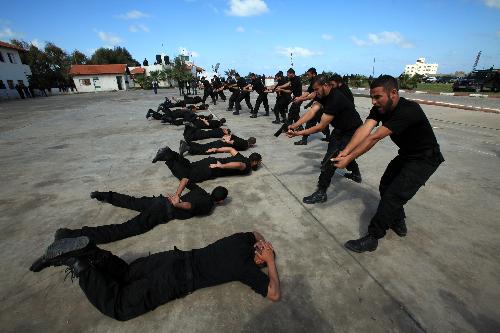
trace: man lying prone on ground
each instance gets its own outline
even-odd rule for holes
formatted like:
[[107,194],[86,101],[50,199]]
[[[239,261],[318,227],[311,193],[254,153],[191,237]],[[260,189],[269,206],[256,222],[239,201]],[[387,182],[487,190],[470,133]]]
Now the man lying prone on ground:
[[233,148],[238,151],[244,151],[255,145],[256,141],[256,138],[252,137],[246,140],[240,138],[233,134],[223,136],[222,139],[203,144],[192,142],[188,143],[182,140],[180,142],[179,154],[182,156],[187,152],[191,155],[207,155],[213,153],[218,153],[220,148],[229,147]]
[[221,138],[226,135],[230,135],[231,133],[230,129],[226,128],[215,128],[206,130],[197,128],[197,127],[190,124],[186,124],[183,134],[185,141],[189,142],[194,141],[213,138]]
[[[80,229],[73,229],[62,228],[57,230],[55,234],[55,239],[84,236],[88,237],[96,244],[101,244],[108,243],[145,233],[153,228],[157,225],[166,223],[173,219],[185,220],[195,216],[210,214],[215,204],[223,203],[229,191],[224,187],[217,187],[209,194],[194,182],[186,178],[180,180],[179,185],[175,194],[167,194],[165,197],[161,195],[157,197],[144,197],[138,198],[114,192],[92,192],[90,197],[115,206],[134,210],[140,213],[130,220],[120,224],[115,224],[92,227],[85,226]],[[183,196],[182,193],[186,187],[191,191]]]
[[186,178],[198,183],[206,180],[235,175],[245,175],[250,174],[252,170],[256,170],[261,163],[262,159],[261,155],[257,153],[253,153],[247,158],[238,152],[233,148],[226,147],[218,149],[218,152],[225,152],[232,156],[225,158],[208,157],[198,161],[191,162],[176,152],[172,151],[168,146],[159,150],[152,162],[164,161],[171,171],[174,176],[179,179]]
[[[219,240],[203,248],[188,251],[174,250],[158,253],[135,260],[130,264],[109,252],[98,248],[87,236],[59,239],[50,245],[43,256],[30,267],[31,271],[38,272],[49,266],[67,266],[72,275],[78,278],[80,287],[92,304],[103,314],[121,321],[132,319],[150,311],[172,300],[184,297],[196,290],[233,281],[239,281],[250,287],[257,293],[273,301],[278,301],[281,295],[279,278],[275,263],[275,255],[272,245],[257,232],[237,233]],[[266,266],[269,270],[267,275],[260,269]]]

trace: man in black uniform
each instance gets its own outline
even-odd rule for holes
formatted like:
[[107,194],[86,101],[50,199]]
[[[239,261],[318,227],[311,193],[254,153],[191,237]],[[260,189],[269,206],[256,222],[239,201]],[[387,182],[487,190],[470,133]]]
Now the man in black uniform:
[[330,78],[330,82],[333,87],[333,88],[338,89],[354,104],[354,97],[351,90],[350,89],[343,79],[339,74],[333,74]]
[[256,118],[261,103],[263,103],[265,109],[265,113],[264,116],[269,116],[269,107],[266,88],[265,87],[263,83],[261,78],[256,76],[253,72],[251,75],[252,83],[251,81],[252,89],[252,90],[257,92],[258,96],[252,113],[251,118]]
[[203,77],[202,79],[202,83],[204,88],[204,94],[202,100],[203,103],[205,103],[208,96],[210,96],[214,105],[216,105],[215,95],[213,91],[213,89],[210,83],[207,79]]
[[216,74],[214,77],[214,85],[213,83],[214,93],[217,95],[225,102],[226,101],[226,97],[223,91],[223,85],[220,79]]
[[[288,82],[288,78],[283,76],[283,72],[279,71],[275,76],[275,79],[277,82],[276,86],[271,90],[276,93],[276,100],[275,105],[273,110],[276,118],[277,119],[271,123],[277,124],[284,123],[286,122],[286,116],[288,109],[288,105],[291,100],[291,96],[290,91],[279,88],[280,86],[284,85]],[[280,122],[280,114],[282,119]]]
[[225,86],[231,93],[231,95],[229,98],[229,102],[228,106],[227,111],[232,111],[239,94],[239,90],[237,84],[237,82],[233,77],[229,76]]
[[[370,91],[373,107],[364,124],[358,129],[349,143],[334,160],[336,167],[343,168],[356,158],[370,150],[379,141],[388,135],[399,148],[398,155],[388,165],[381,179],[379,189],[381,197],[376,213],[371,220],[368,230],[368,235],[359,239],[346,242],[345,247],[355,252],[374,251],[378,245],[378,240],[384,237],[389,228],[402,238],[407,232],[405,221],[404,205],[411,199],[430,177],[444,160],[432,128],[422,108],[415,102],[399,97],[397,80],[390,75],[382,75],[370,84]],[[372,131],[381,121],[382,125],[372,133]]]
[[[48,247],[44,255],[29,268],[36,273],[50,266],[67,266],[70,272],[79,279],[79,285],[89,300],[101,313],[112,318],[123,321],[137,317],[175,299],[183,297],[199,289],[226,283],[232,281],[239,281],[250,287],[257,293],[273,301],[278,301],[281,295],[279,278],[275,263],[274,248],[257,232],[235,233],[203,248],[188,251],[174,250],[154,254],[136,260],[130,264],[109,252],[96,247],[88,237],[65,238],[57,240]],[[268,275],[261,271],[262,266],[268,266]]]
[[[313,88],[313,84],[317,75],[317,71],[313,66],[305,73],[310,81],[307,91],[302,94],[302,96],[296,97],[293,99],[292,103],[296,103],[311,100],[309,106],[304,107],[306,108],[310,107],[313,103],[316,97],[316,94]],[[314,126],[321,121],[322,111],[321,109],[316,112],[315,116],[306,123],[306,129]],[[296,145],[307,145],[308,135],[304,135],[302,139],[293,143]],[[324,141],[329,141],[330,132],[329,129],[329,125],[322,131],[325,136]]]
[[[276,88],[289,92],[288,91],[292,93],[294,98],[302,97],[302,83],[300,77],[296,76],[292,67],[287,72],[288,82],[282,85],[280,85]],[[293,103],[292,103],[289,109],[288,114],[288,123],[291,124],[297,121],[300,117],[300,107],[302,103],[302,100],[298,99]]]
[[251,137],[246,140],[240,138],[233,134],[229,135],[225,135],[222,139],[203,144],[192,142],[188,143],[182,140],[181,139],[180,144],[179,153],[182,157],[186,151],[191,155],[207,155],[212,153],[216,153],[218,148],[229,147],[233,148],[238,151],[244,151],[255,145],[256,141],[256,137]]
[[[57,230],[55,236],[55,240],[63,238],[85,236],[92,240],[96,244],[103,244],[113,242],[145,233],[152,229],[159,224],[164,224],[173,219],[185,220],[195,216],[206,215],[210,213],[216,204],[223,203],[228,193],[227,189],[219,186],[214,189],[211,194],[208,193],[194,182],[186,178],[180,180],[179,185],[175,194],[167,194],[167,198],[162,195],[155,197],[144,197],[138,198],[115,192],[92,192],[91,197],[99,201],[108,203],[115,206],[137,211],[140,213],[130,220],[124,223],[107,225],[92,227],[85,226],[80,229],[73,229],[62,228]],[[191,190],[187,194],[181,195],[185,188]]]
[[200,129],[187,124],[183,133],[184,139],[188,142],[201,140],[205,139],[216,138],[221,138],[226,135],[230,135],[231,131],[226,128],[217,128],[206,130]]
[[191,162],[176,152],[172,151],[168,146],[159,150],[152,162],[164,161],[171,171],[173,175],[179,179],[188,178],[198,183],[210,179],[221,177],[236,175],[245,175],[250,174],[252,170],[257,170],[262,160],[261,154],[253,153],[247,158],[234,149],[229,147],[219,148],[218,152],[230,153],[231,157],[223,158],[208,157],[195,162]]
[[236,74],[237,84],[238,87],[240,91],[239,92],[238,97],[236,100],[236,111],[232,113],[234,114],[232,115],[239,115],[239,111],[241,110],[241,101],[245,100],[245,102],[251,113],[253,113],[253,108],[250,101],[250,92],[251,84],[247,84],[246,80],[238,74]]
[[[321,118],[320,123],[308,129],[300,131],[295,131],[298,127],[311,119],[315,115],[310,110],[295,123],[290,126],[287,135],[290,137],[300,136],[312,134],[320,131],[331,124],[335,128],[330,138],[327,152],[323,160],[321,172],[319,177],[317,190],[311,195],[303,198],[303,202],[309,204],[321,203],[327,201],[327,196],[326,191],[330,184],[336,168],[331,163],[326,162],[347,145],[356,130],[362,123],[361,119],[353,104],[338,90],[333,88],[325,75],[318,75],[313,86],[317,96],[323,108],[323,114]],[[355,180],[361,182],[361,177],[358,166],[355,160],[352,160],[346,168],[357,176]]]

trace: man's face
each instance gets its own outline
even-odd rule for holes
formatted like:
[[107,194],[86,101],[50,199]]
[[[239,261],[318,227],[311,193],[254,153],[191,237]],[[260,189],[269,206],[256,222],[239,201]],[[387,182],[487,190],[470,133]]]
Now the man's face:
[[296,76],[295,75],[294,73],[287,73],[288,78],[292,78]]
[[309,80],[313,79],[316,75],[314,73],[310,72],[306,72],[306,74]]
[[370,90],[370,94],[372,101],[373,106],[377,107],[380,113],[385,114],[393,109],[394,102],[397,97],[397,91],[394,89],[388,94],[384,88],[385,87],[377,87]]
[[224,135],[229,135],[229,133],[228,129],[224,128],[223,131]]
[[330,88],[328,85],[329,84],[323,84],[315,83],[313,86],[315,92],[318,97],[322,97],[326,96],[329,92]]

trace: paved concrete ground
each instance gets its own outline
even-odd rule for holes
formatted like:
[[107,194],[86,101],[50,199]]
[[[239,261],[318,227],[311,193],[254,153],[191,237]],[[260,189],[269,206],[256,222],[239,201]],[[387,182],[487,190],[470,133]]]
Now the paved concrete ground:
[[[176,149],[183,129],[144,119],[147,108],[156,106],[169,91],[161,90],[159,95],[138,91],[72,95],[0,103],[0,205],[2,213],[0,220],[0,332],[135,332],[140,331],[205,332],[209,331],[236,332],[277,331],[296,332],[401,332],[500,331],[500,254],[499,197],[500,115],[424,106],[438,136],[446,161],[407,206],[409,234],[404,240],[391,233],[381,242],[377,251],[369,254],[353,254],[343,249],[343,243],[364,233],[378,202],[378,182],[388,162],[397,153],[394,145],[388,138],[359,160],[364,182],[360,185],[343,178],[341,170],[334,177],[327,202],[316,206],[302,205],[301,198],[315,190],[318,166],[327,145],[315,135],[308,146],[294,146],[289,138],[271,136],[277,127],[266,118],[249,119],[246,109],[238,118],[225,111],[226,103],[220,103],[212,110],[216,115],[227,117],[229,127],[242,137],[254,135],[258,140],[256,149],[264,158],[264,167],[249,176],[204,182],[203,186],[210,190],[216,185],[227,184],[231,198],[225,206],[218,207],[211,216],[184,221],[172,221],[140,236],[104,246],[129,261],[149,253],[170,249],[175,245],[182,249],[204,246],[224,236],[238,231],[259,230],[275,245],[283,295],[281,303],[271,303],[237,282],[198,291],[129,322],[118,322],[102,315],[88,302],[76,282],[64,281],[63,268],[49,268],[36,275],[27,269],[50,242],[56,228],[121,222],[135,213],[88,199],[92,190],[113,190],[135,195],[152,195],[175,190],[177,181],[163,164],[152,164],[151,160],[159,147],[169,145]],[[356,104],[363,118],[369,113],[369,98],[356,98]]]

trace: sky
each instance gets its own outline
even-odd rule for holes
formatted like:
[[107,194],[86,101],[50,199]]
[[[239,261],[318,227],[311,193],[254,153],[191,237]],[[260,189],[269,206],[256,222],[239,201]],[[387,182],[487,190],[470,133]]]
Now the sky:
[[195,64],[208,70],[218,62],[222,71],[232,68],[243,74],[250,72],[273,75],[279,70],[286,71],[293,64],[294,69],[301,73],[314,66],[318,71],[331,71],[343,74],[371,74],[374,66],[375,75],[385,74],[398,75],[402,73],[406,64],[412,64],[420,57],[425,57],[427,62],[439,64],[438,73],[451,73],[462,70],[467,72],[471,70],[478,52],[483,51],[477,68],[500,67],[500,0],[434,0],[408,1],[400,0],[370,1],[358,0],[354,1],[234,0],[116,0],[56,1],[47,0],[35,2],[11,1],[3,4],[0,14],[0,40],[21,39],[42,47],[47,42],[52,42],[69,52],[77,49],[90,56],[99,47],[124,46],[140,63],[146,57],[152,65],[156,54],[167,54],[172,58],[179,54],[190,55]]

